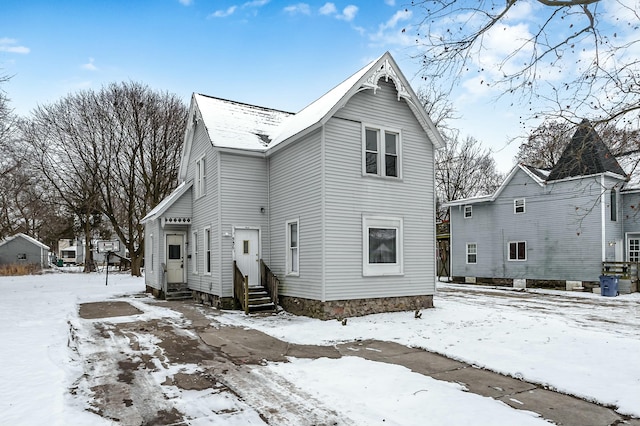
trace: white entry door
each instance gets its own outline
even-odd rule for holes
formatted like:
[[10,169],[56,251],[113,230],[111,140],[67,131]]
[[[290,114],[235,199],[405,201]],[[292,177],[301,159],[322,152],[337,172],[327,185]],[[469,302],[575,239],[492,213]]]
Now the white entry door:
[[249,285],[259,285],[259,231],[256,229],[236,229],[234,242],[235,248],[235,257],[238,267],[243,275],[249,275]]
[[166,253],[167,253],[166,265],[167,283],[180,283],[184,282],[184,236],[181,234],[168,234],[166,239],[167,243]]

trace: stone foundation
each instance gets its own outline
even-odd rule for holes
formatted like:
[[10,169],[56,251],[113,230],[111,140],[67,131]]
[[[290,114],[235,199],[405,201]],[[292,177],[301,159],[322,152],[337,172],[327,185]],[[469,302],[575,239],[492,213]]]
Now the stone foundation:
[[215,295],[198,291],[192,290],[192,296],[193,300],[199,303],[219,309],[227,309],[225,310],[237,309],[234,298],[222,297]]
[[145,292],[148,293],[152,294],[155,298],[161,299],[165,299],[163,290],[157,289],[148,285],[146,285],[146,287]]
[[[544,280],[526,279],[526,288],[552,289],[557,290],[567,290],[567,280]],[[514,279],[510,278],[499,278],[475,277],[475,285],[486,285],[510,287],[514,287]],[[582,281],[582,286],[586,292],[591,292],[593,287],[599,287],[599,281]],[[453,276],[451,282],[456,283],[465,283],[469,284],[467,277]]]
[[433,295],[420,295],[414,296],[362,299],[330,301],[323,302],[315,300],[285,296],[281,296],[279,300],[280,304],[285,311],[295,314],[307,316],[324,320],[333,319],[340,319],[378,313],[388,312],[411,311],[433,307]]

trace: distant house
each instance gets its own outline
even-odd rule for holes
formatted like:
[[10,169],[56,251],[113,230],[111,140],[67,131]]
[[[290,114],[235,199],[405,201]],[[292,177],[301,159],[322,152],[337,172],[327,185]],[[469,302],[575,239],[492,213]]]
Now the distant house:
[[444,143],[413,90],[389,53],[384,54],[296,114],[197,94],[192,96],[177,189],[145,217],[145,276],[147,288],[160,296],[186,288],[200,299],[218,306],[232,306],[235,300],[245,307],[245,276],[252,294],[271,294],[257,306],[278,302],[288,311],[326,318],[430,307],[435,288],[435,233],[434,150]]
[[49,247],[33,238],[22,233],[18,233],[0,242],[0,265],[12,265],[16,264],[37,265],[43,268],[49,266]]
[[487,196],[452,201],[446,205],[450,208],[451,240],[451,274],[456,281],[526,286],[558,287],[567,289],[598,286],[605,262],[629,262],[636,265],[640,258],[640,177],[636,166],[640,158],[637,152],[614,157],[587,120],[579,126],[557,164],[550,170],[544,170],[521,164],[515,166],[495,193]]

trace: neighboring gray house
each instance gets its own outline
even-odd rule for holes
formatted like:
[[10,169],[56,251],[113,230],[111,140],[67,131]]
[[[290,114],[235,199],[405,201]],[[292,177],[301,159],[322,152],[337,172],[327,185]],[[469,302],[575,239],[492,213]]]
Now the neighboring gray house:
[[49,266],[49,247],[33,238],[22,233],[19,233],[0,241],[0,265],[15,265],[13,264],[37,265],[43,268]]
[[586,119],[579,126],[557,164],[550,170],[543,170],[520,164],[514,167],[498,190],[492,195],[450,202],[451,250],[451,274],[455,281],[502,284],[518,286],[536,286],[570,288],[590,288],[598,285],[604,262],[626,262],[637,263],[640,258],[640,219],[637,214],[640,208],[640,182],[636,169],[640,157],[637,152],[615,158]]
[[251,287],[269,286],[269,268],[278,278],[270,296],[277,292],[280,304],[289,311],[328,319],[376,312],[431,307],[435,286],[435,238],[434,149],[445,144],[389,52],[384,54],[298,113],[291,113],[195,94],[192,98],[177,189],[145,217],[145,278],[148,289],[161,296],[182,283],[200,299],[218,306],[230,306],[234,299],[243,300],[242,280],[245,275]]

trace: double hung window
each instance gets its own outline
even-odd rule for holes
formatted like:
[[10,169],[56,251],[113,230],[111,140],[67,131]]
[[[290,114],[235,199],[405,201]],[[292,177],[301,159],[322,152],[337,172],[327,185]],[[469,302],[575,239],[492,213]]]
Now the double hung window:
[[363,174],[397,178],[401,177],[401,153],[400,132],[381,128],[377,128],[369,126],[364,126],[363,145]]
[[210,275],[212,270],[211,267],[211,231],[210,227],[205,227],[204,230],[204,263],[203,261],[204,267],[204,272],[206,275]]
[[198,232],[194,231],[192,234],[191,249],[192,253],[191,251],[192,270],[193,274],[198,274]]
[[477,244],[475,243],[467,243],[466,246],[466,263],[469,264],[476,264],[477,262]]
[[287,248],[286,259],[287,271],[287,275],[299,275],[299,219],[286,222]]
[[200,198],[206,194],[206,162],[204,156],[196,161],[195,180],[195,197]]
[[514,202],[514,214],[524,214],[525,212],[525,200],[526,199],[523,198],[519,199],[515,199]]
[[468,218],[472,218],[472,206],[468,205],[466,206],[464,206],[464,218],[466,219]]

